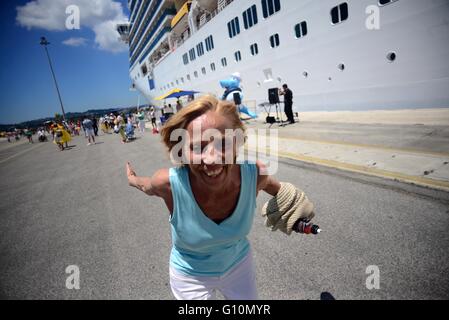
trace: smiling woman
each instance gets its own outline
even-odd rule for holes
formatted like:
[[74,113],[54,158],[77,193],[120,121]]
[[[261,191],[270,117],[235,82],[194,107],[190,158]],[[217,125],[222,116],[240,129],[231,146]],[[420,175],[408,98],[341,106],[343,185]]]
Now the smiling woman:
[[[173,245],[170,258],[170,281],[172,292],[177,299],[214,299],[216,290],[220,291],[226,299],[257,299],[255,273],[250,244],[247,237],[252,226],[258,192],[262,190],[275,197],[284,188],[273,177],[266,175],[266,167],[261,163],[236,163],[237,153],[235,134],[230,140],[227,133],[237,130],[244,134],[244,127],[238,115],[236,106],[232,103],[218,100],[209,95],[196,100],[171,118],[162,131],[162,138],[173,159],[181,155],[181,166],[160,170],[151,177],[138,177],[128,162],[127,173],[129,184],[151,196],[157,196],[163,199],[169,211]],[[291,201],[299,204],[296,217],[313,217],[313,204],[305,205],[307,197],[297,197]],[[181,148],[175,148],[180,142]]]

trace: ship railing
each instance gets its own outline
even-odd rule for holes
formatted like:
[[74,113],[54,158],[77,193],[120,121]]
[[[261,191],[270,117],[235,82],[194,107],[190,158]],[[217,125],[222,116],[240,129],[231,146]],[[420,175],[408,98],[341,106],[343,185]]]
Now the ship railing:
[[[203,14],[203,15],[198,26],[198,30],[200,29],[210,21],[225,8],[235,0],[219,0],[218,3],[217,9],[210,13]],[[182,38],[178,39],[176,39],[174,49],[178,48],[188,40],[192,35],[189,28],[187,28],[182,34]]]
[[218,2],[217,9],[210,13],[206,13],[204,18],[202,17],[204,19],[200,24],[198,27],[198,30],[202,28],[225,8],[235,0],[219,0]]
[[171,51],[169,51],[167,52],[160,57],[157,61],[153,63],[153,66],[157,66],[160,63],[166,58],[170,55]]

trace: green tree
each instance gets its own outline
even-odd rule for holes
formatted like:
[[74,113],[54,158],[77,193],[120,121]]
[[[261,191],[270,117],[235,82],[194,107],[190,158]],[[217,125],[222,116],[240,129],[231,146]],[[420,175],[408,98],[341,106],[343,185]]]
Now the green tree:
[[54,115],[55,119],[56,122],[61,122],[62,120],[62,115],[58,113],[55,113],[55,117]]

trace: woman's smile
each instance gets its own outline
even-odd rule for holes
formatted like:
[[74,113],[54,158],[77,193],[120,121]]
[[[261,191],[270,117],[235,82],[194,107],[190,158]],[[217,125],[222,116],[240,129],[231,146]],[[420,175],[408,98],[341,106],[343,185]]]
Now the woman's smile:
[[208,168],[205,164],[203,167],[203,171],[207,176],[211,178],[215,178],[219,176],[224,170],[223,166],[215,169]]

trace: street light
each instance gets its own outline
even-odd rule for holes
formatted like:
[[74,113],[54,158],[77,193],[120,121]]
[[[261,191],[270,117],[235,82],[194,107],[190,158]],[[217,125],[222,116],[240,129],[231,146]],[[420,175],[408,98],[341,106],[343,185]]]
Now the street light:
[[63,104],[58,86],[54,72],[51,61],[50,56],[48,52],[47,45],[51,44],[49,43],[45,37],[41,37],[40,43],[45,49],[50,67],[51,71],[55,84],[57,92],[61,107],[62,110],[63,120],[66,121],[66,118],[64,109]]
[[[137,111],[139,111],[140,105],[140,95],[138,91],[137,95],[138,93],[137,106]],[[133,92],[137,91],[137,90],[134,83],[132,83],[131,87],[128,89],[131,91],[135,91]]]

